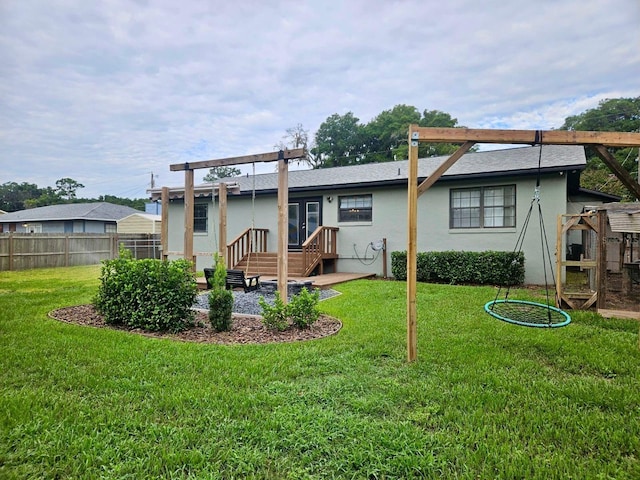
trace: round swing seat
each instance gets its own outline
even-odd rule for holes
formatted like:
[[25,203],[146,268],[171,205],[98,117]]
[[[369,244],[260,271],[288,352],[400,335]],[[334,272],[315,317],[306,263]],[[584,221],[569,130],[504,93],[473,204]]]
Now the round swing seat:
[[566,326],[571,322],[571,317],[561,309],[548,305],[529,301],[501,299],[491,301],[485,304],[485,311],[490,315],[500,320],[510,323],[522,326],[544,328],[554,328]]

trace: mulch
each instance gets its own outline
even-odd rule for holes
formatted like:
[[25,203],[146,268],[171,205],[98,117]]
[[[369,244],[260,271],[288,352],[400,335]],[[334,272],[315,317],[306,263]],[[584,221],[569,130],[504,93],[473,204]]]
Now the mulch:
[[107,328],[155,338],[171,339],[177,341],[231,345],[236,344],[258,344],[303,341],[322,338],[335,334],[341,329],[342,325],[339,320],[329,316],[321,314],[320,319],[307,329],[302,329],[292,326],[283,332],[270,330],[263,325],[261,317],[248,315],[233,314],[233,322],[230,331],[224,332],[217,332],[211,328],[206,311],[196,311],[194,326],[182,332],[176,333],[169,333],[151,332],[138,329],[131,329],[107,324],[104,319],[95,309],[92,305],[80,305],[57,309],[49,313],[49,317],[66,323],[97,328]]

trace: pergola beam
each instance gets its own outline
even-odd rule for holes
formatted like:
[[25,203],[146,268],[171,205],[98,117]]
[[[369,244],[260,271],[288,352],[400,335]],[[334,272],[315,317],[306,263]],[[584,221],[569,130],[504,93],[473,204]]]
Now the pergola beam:
[[250,155],[209,160],[193,162],[189,162],[170,165],[170,171],[178,171],[199,169],[235,165],[247,164],[257,162],[270,162],[274,161],[296,159],[305,157],[306,153],[305,148],[300,148]]
[[[515,130],[452,128],[414,127],[414,139],[420,142],[443,143],[460,143],[470,141],[477,143],[516,144],[570,145],[603,145],[611,147],[640,147],[640,133],[628,132],[573,131],[555,130]],[[536,139],[536,132],[540,132],[540,138]]]

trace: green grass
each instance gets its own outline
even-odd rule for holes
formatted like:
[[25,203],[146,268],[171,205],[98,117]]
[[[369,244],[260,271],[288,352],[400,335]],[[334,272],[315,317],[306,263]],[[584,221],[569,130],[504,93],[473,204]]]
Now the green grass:
[[604,320],[592,313],[572,312],[574,320],[568,327],[554,330],[529,329],[500,322],[482,312],[483,305],[496,294],[492,288],[418,284],[418,362],[406,364],[405,285],[399,282],[357,281],[339,286],[342,295],[321,303],[322,310],[343,320],[343,329],[334,337],[304,343],[242,346],[199,345],[147,338],[121,332],[62,324],[46,317],[48,312],[59,307],[90,302],[98,286],[99,267],[0,273],[0,479],[46,478],[292,478],[640,478],[640,356],[636,321]]

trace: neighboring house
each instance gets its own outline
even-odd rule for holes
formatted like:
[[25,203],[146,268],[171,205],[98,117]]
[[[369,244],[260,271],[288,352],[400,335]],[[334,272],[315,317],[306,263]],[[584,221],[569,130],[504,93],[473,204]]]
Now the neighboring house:
[[141,212],[130,207],[103,202],[98,203],[80,203],[53,205],[7,213],[0,218],[0,231],[5,232],[50,233],[117,233],[117,221],[132,214]]
[[142,233],[147,234],[161,234],[161,216],[138,212],[123,218],[117,221],[117,233],[128,234]]
[[[320,225],[337,227],[337,271],[382,274],[382,255],[370,247],[385,238],[390,272],[390,252],[407,250],[407,161],[391,162],[312,170],[290,171],[288,175],[289,197],[289,246],[292,251],[299,250],[307,237]],[[497,250],[513,251],[533,196],[537,178],[540,146],[467,153],[418,199],[418,251],[464,250],[469,251]],[[558,214],[581,210],[583,204],[599,204],[616,198],[584,190],[579,187],[580,172],[587,164],[582,146],[544,146],[542,150],[540,198],[549,245],[555,245]],[[268,250],[277,251],[277,173],[222,179],[239,186],[240,194],[228,196],[227,235],[229,242],[252,226],[268,229]],[[201,254],[218,250],[217,239],[219,212],[217,199],[212,203],[212,183],[195,187],[194,252],[198,252],[197,270],[211,265],[211,257]],[[182,252],[184,240],[184,187],[169,189],[168,252]],[[544,277],[540,234],[537,219],[529,226],[523,246],[526,262],[526,282],[542,284]],[[419,159],[419,181],[433,172],[447,157]],[[162,192],[160,188],[150,190],[152,200],[159,201]]]

